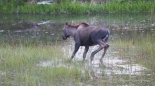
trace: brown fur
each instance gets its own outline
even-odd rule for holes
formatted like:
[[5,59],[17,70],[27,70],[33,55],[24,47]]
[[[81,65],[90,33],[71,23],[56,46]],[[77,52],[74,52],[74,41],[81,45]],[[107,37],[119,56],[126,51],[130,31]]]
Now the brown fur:
[[81,25],[83,25],[81,24],[85,25],[85,27],[89,26],[90,25],[84,22],[81,22],[81,23],[73,25],[70,26],[77,28]]

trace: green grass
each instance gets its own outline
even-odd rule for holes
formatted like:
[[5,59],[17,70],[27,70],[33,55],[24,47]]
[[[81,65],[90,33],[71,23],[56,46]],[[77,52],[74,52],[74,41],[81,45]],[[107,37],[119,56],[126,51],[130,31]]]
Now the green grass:
[[44,5],[30,4],[26,3],[22,5],[17,5],[19,4],[13,3],[1,4],[1,8],[0,9],[2,13],[40,13],[45,14],[43,13],[56,14],[68,14],[72,13],[76,14],[95,13],[113,13],[130,12],[146,12],[153,13],[155,10],[155,2],[147,1],[149,2],[141,1],[138,1],[134,2],[109,2],[105,4],[102,4],[90,5],[90,3],[88,3],[82,4],[78,2],[72,3],[74,2],[68,2],[54,3],[50,5]]
[[[154,67],[155,63],[154,56],[154,52],[155,50],[153,46],[155,44],[153,40],[154,39],[154,35],[150,34],[145,35],[143,34],[138,34],[139,36],[137,37],[137,33],[133,33],[134,37],[132,38],[128,38],[128,36],[123,36],[124,38],[118,40],[110,41],[110,47],[114,49],[110,49],[110,51],[119,51],[118,56],[123,58],[126,59],[133,59],[131,63],[139,63],[145,66],[152,71],[149,73],[153,75],[150,76],[146,75],[137,76],[133,76],[124,74],[125,75],[115,74],[111,74],[111,78],[110,76],[103,73],[100,77],[96,77],[94,74],[93,70],[91,68],[85,67],[86,62],[76,61],[69,62],[68,59],[70,57],[65,57],[61,45],[56,44],[52,46],[48,44],[47,45],[43,44],[36,44],[38,45],[32,44],[26,45],[21,42],[17,45],[10,45],[12,44],[2,42],[0,45],[0,66],[1,64],[0,71],[0,85],[10,86],[17,86],[21,85],[28,86],[39,86],[37,85],[46,86],[52,86],[50,85],[57,86],[64,86],[72,85],[79,86],[80,84],[85,85],[95,85],[102,86],[103,84],[112,86],[119,85],[138,85],[142,86],[149,85],[154,85],[153,81],[155,77],[153,74],[155,71]],[[42,62],[48,62],[52,63],[48,66],[43,66]],[[149,82],[143,81],[144,80],[149,80]],[[93,79],[90,78],[93,77]],[[103,70],[105,69],[104,67]]]
[[[130,85],[134,83],[134,85],[143,86],[150,85],[154,85],[155,83],[153,81],[155,78],[155,74],[154,76],[155,70],[155,56],[154,51],[155,53],[155,47],[154,49],[155,44],[154,37],[155,37],[154,33],[148,32],[150,31],[142,33],[137,31],[132,31],[129,36],[125,31],[123,34],[120,39],[116,39],[109,42],[111,43],[109,43],[111,47],[110,52],[112,51],[119,52],[114,55],[124,60],[127,60],[129,64],[139,64],[147,68],[148,72],[147,73],[146,71],[146,75],[141,75],[142,76],[136,77],[138,76],[132,77],[132,80],[127,81],[125,80],[131,79],[131,77],[130,75],[128,78],[124,78],[124,77],[126,77],[121,75],[119,79],[118,77],[117,80],[119,80],[121,78],[126,81],[122,82],[122,85],[128,83]],[[149,83],[143,83],[139,82],[141,81],[145,82],[145,79],[147,82],[147,79]],[[117,84],[119,81],[116,81]],[[148,74],[150,74],[150,76],[147,75]],[[139,79],[140,81],[138,81]]]
[[[17,47],[18,46],[12,46],[8,45],[0,48],[0,66],[1,64],[0,71],[0,84],[3,85],[10,85],[15,86],[19,85],[30,86],[36,86],[40,85],[45,86],[51,86],[51,84],[63,86],[61,85],[68,85],[68,82],[75,84],[80,81],[81,82],[85,82],[90,77],[86,74],[85,76],[81,76],[84,74],[78,68],[74,67],[70,68],[64,67],[66,65],[58,66],[57,66],[59,62],[59,58],[61,60],[61,64],[66,64],[69,62],[64,58],[62,58],[63,56],[62,50],[60,48],[52,46],[41,46],[43,45],[35,46],[25,46],[21,45]],[[36,64],[39,64],[44,61],[51,61],[52,63],[52,67],[44,67]]]
[[153,72],[155,72],[155,67],[154,69],[155,61],[155,53],[154,55],[155,50],[154,46],[155,42],[154,39],[155,35],[152,33],[151,35],[151,32],[147,32],[144,34],[142,33],[138,34],[138,32],[132,32],[132,37],[130,34],[130,37],[126,35],[122,35],[122,38],[118,40],[115,40],[110,43],[112,43],[111,46],[113,46],[114,50],[118,51],[119,52],[118,55],[119,56],[122,58],[130,60],[134,60],[130,63],[139,63],[141,64],[152,71]]
[[155,9],[154,2],[148,2],[138,1],[140,2],[135,2],[131,3],[131,2],[117,3],[111,3],[105,4],[104,10],[108,12],[115,12],[113,13],[118,12],[154,12],[154,7]]

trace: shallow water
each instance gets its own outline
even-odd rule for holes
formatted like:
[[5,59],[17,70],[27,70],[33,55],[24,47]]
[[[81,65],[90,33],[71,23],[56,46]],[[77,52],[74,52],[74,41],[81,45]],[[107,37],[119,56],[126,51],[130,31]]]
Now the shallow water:
[[[86,60],[87,60],[86,63],[86,67],[91,66],[96,74],[100,75],[103,71],[106,74],[123,74],[138,75],[142,75],[145,71],[149,71],[150,70],[145,67],[139,64],[130,64],[130,61],[125,59],[121,59],[121,57],[117,57],[115,54],[119,53],[115,51],[114,52],[111,48],[107,53],[106,55],[103,59],[101,63],[100,58],[102,55],[103,51],[102,51],[95,55],[94,59],[91,63],[90,61],[90,57],[89,59],[91,52],[92,52],[99,46],[94,46],[90,48],[88,52]],[[68,42],[67,40],[67,43],[63,48],[64,53],[70,53],[66,55],[66,57],[70,57],[72,53],[72,52],[74,49],[74,44],[73,40],[69,40]],[[83,60],[82,56],[84,51],[84,47],[81,47],[78,51],[75,57],[74,58],[75,61],[81,61]],[[103,66],[104,68],[104,69],[102,68]],[[71,45],[68,45],[69,44]]]
[[[97,25],[106,26],[111,32],[111,36],[109,40],[109,43],[114,45],[115,43],[113,42],[120,40],[132,40],[133,38],[136,40],[149,34],[152,36],[155,36],[155,16],[153,15],[141,13],[139,14],[134,13],[136,14],[111,14],[89,15],[48,15],[22,14],[18,15],[12,14],[0,14],[1,18],[0,23],[0,40],[2,44],[7,43],[11,45],[13,44],[17,46],[20,44],[22,44],[26,46],[33,45],[41,44],[46,45],[58,45],[62,46],[62,50],[64,53],[64,58],[69,59],[74,49],[74,42],[72,38],[68,39],[67,41],[63,41],[61,38],[62,30],[63,26],[66,21],[70,21],[69,22],[73,20],[74,23],[78,23],[82,21],[86,22],[92,25]],[[99,60],[102,54],[102,52],[97,53],[94,58],[93,62],[90,62],[90,58],[89,58],[92,51],[96,49],[99,46],[94,46],[89,49],[86,60],[82,66],[89,71],[90,71],[90,75],[93,80],[94,76],[98,78],[103,78],[103,75],[108,77],[109,81],[110,80],[116,81],[118,78],[115,79],[116,74],[121,76],[119,79],[123,82],[127,82],[127,81],[131,82],[133,80],[127,80],[125,79],[123,80],[124,75],[128,75],[131,79],[134,78],[134,79],[140,76],[142,76],[140,77],[146,76],[146,78],[140,80],[147,83],[151,82],[149,75],[150,76],[151,75],[150,70],[143,65],[136,63],[132,63],[133,59],[126,59],[119,55],[117,54],[120,54],[116,48],[115,50],[115,47],[110,45],[110,47],[107,53],[103,59],[103,62],[100,62]],[[50,60],[46,61],[41,61],[37,64],[35,65],[39,66],[48,67],[53,67],[53,65],[59,67],[59,66],[63,66],[67,68],[70,68],[71,66],[60,59],[56,59],[57,64]],[[80,69],[83,70],[80,67],[83,59],[82,56],[84,48],[85,47],[81,47],[72,61],[78,64]],[[145,42],[151,46],[155,46],[155,45],[150,42]],[[137,83],[140,81],[138,80],[133,83]],[[124,86],[128,86],[129,85],[123,84]],[[129,56],[123,56],[126,57],[131,57]],[[136,46],[132,46],[130,47],[134,47]],[[93,74],[91,73],[93,70]],[[112,79],[114,78],[115,80]]]
[[[69,69],[74,67],[78,68],[84,73],[86,72],[83,70],[87,70],[89,74],[90,80],[90,81],[99,80],[108,83],[106,82],[113,83],[117,83],[114,85],[110,84],[111,86],[120,85],[125,85],[127,86],[134,85],[138,84],[139,85],[152,83],[151,74],[152,76],[151,70],[137,63],[131,63],[130,60],[123,59],[117,56],[118,52],[114,51],[111,49],[109,49],[107,53],[103,59],[103,62],[100,62],[100,57],[102,54],[102,52],[99,52],[99,53],[95,55],[94,60],[91,62],[89,57],[91,52],[98,47],[97,46],[91,47],[89,51],[85,61],[83,63],[83,60],[82,56],[84,49],[84,47],[81,47],[77,53],[75,57],[72,61],[72,63],[75,63],[76,65],[68,63],[68,61],[67,62],[60,59],[55,60],[55,61],[51,60],[45,61],[40,61],[37,65],[37,66],[48,67],[65,67]],[[63,53],[64,51],[64,56],[66,59],[67,60],[69,60],[71,55],[74,48],[73,45],[74,45],[74,41],[71,39],[66,41],[65,42],[63,48],[62,46]],[[87,84],[81,83],[81,85],[87,85],[94,86],[91,84]],[[130,78],[123,78],[127,76]],[[128,83],[129,81],[130,83],[130,84]],[[56,62],[56,65],[55,63]],[[144,78],[141,78],[142,77]],[[107,79],[104,79],[105,78]]]

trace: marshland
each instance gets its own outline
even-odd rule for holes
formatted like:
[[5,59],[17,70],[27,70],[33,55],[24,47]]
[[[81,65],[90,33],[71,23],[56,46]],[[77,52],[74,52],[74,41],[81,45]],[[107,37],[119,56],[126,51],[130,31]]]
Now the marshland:
[[[52,0],[57,3],[43,4],[42,0],[28,0],[31,1],[41,1],[38,3],[36,2],[32,3],[27,0],[17,0],[7,1],[0,0],[0,18],[1,16],[0,23],[0,86],[154,86],[155,84],[155,40],[155,29],[154,0],[126,0],[81,0]],[[70,61],[71,55],[74,49],[74,41],[72,37],[66,40],[62,40],[62,30],[64,26],[65,22],[71,22],[72,20],[74,24],[85,22],[91,25],[99,26],[103,26],[107,27],[110,31],[110,37],[108,43],[110,46],[102,62],[99,61],[103,51],[101,51],[95,55],[94,59],[91,63],[90,56],[92,51],[100,46],[93,46],[89,48],[88,54],[84,62],[82,56],[84,48],[85,47],[81,47],[72,61]],[[90,1],[104,1],[101,3],[95,3]],[[85,2],[78,2],[80,1],[87,1]]]
[[[155,34],[155,16],[150,14],[138,13],[139,14],[122,14],[82,15],[50,15],[46,14],[46,16],[41,14],[40,15],[24,14],[1,14],[0,39],[0,66],[0,85],[5,86],[22,86],[20,85],[29,86],[58,86],[56,85],[62,86],[67,85],[88,86],[86,85],[92,86],[96,85],[98,86],[109,85],[114,86],[119,85],[150,86],[154,85],[155,75],[154,76],[155,68],[155,53],[155,40],[154,42]],[[90,54],[93,50],[97,48],[98,46],[91,47],[89,51],[85,61],[82,60],[83,47],[80,48],[75,57],[72,61],[69,61],[72,52],[74,48],[74,42],[72,38],[65,41],[61,38],[62,33],[62,29],[66,21],[72,21],[76,24],[82,21],[86,22],[92,25],[97,25],[106,26],[110,30],[111,34],[110,38],[108,42],[110,47],[105,56],[103,60],[103,63],[99,62],[100,56],[102,55],[102,51],[94,56],[94,62],[90,62]]]

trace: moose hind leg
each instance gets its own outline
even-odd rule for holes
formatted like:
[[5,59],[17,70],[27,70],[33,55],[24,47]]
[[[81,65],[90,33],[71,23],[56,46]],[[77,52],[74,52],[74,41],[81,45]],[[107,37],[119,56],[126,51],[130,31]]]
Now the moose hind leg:
[[100,44],[99,48],[91,53],[91,57],[90,57],[92,62],[93,59],[95,54],[104,48],[104,44],[101,39],[100,41],[98,41],[99,46]]
[[107,43],[104,47],[104,51],[100,60],[101,62],[102,60],[105,55],[107,50],[108,50],[109,46]]

